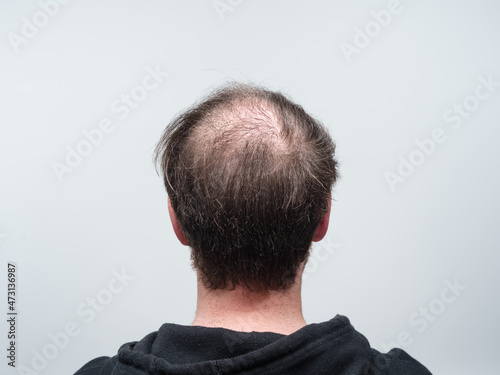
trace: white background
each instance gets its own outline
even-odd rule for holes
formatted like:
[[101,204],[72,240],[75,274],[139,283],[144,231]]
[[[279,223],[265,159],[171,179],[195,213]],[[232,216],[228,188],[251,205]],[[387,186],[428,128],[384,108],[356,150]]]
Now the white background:
[[[303,285],[304,312],[307,323],[327,321],[337,314],[346,315],[377,350],[405,335],[403,348],[437,374],[495,374],[498,368],[499,336],[498,270],[500,237],[498,233],[499,189],[500,86],[492,89],[487,100],[472,100],[480,78],[500,81],[500,4],[494,0],[460,1],[402,0],[386,26],[377,30],[372,12],[387,9],[388,1],[232,1],[231,9],[219,15],[211,0],[181,1],[75,0],[61,6],[36,33],[20,42],[26,22],[45,23],[39,2],[14,0],[0,2],[0,191],[1,311],[6,311],[7,261],[17,263],[17,364],[32,368],[32,358],[50,344],[49,334],[63,331],[68,322],[75,322],[79,331],[38,374],[71,374],[95,356],[114,355],[123,342],[138,340],[165,322],[191,324],[195,309],[195,275],[189,264],[189,250],[178,243],[169,223],[166,193],[151,161],[153,147],[170,119],[217,84],[230,80],[251,81],[288,94],[327,126],[337,144],[342,178],[337,184],[328,237],[316,246]],[[70,173],[64,173],[60,182],[54,171],[54,162],[66,164],[67,147],[74,149],[85,139],[81,131],[97,128],[103,119],[111,119],[114,127]],[[436,145],[431,155],[416,160],[422,163],[391,191],[385,173],[398,173],[398,165],[418,148],[415,141],[429,138],[436,128],[442,128],[447,141]],[[126,116],[112,111],[113,103],[139,86],[149,67],[170,73]],[[115,270],[135,277],[89,323],[77,308],[107,288]],[[442,116],[464,100],[477,105],[455,130]],[[371,42],[347,58],[341,43],[354,44],[357,32],[371,26]],[[441,295],[447,280],[467,287],[451,302],[443,302]],[[7,347],[7,314],[2,312],[1,348]],[[411,319],[423,319],[420,309],[432,307],[435,313],[417,326]],[[18,374],[8,366],[4,351],[0,364],[1,374]]]

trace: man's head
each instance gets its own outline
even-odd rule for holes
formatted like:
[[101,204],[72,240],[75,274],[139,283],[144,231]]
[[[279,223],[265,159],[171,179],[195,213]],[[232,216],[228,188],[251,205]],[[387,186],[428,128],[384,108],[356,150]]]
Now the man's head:
[[332,187],[337,177],[337,164],[334,158],[335,146],[324,127],[284,95],[254,86],[232,83],[219,89],[171,121],[156,148],[155,159],[160,166],[172,210],[174,227],[181,241],[191,247],[191,257],[205,287],[209,289],[231,289],[238,284],[253,292],[286,291],[293,283],[299,267],[307,258],[312,240],[321,240],[327,229]]

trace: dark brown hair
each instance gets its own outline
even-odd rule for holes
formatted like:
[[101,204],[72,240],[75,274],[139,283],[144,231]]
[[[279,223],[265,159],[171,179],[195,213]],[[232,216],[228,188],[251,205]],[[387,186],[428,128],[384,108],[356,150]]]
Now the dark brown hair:
[[307,258],[314,233],[326,210],[332,187],[337,177],[337,163],[334,158],[335,146],[327,131],[321,124],[283,94],[252,85],[233,83],[217,89],[200,102],[174,118],[165,130],[155,150],[155,162],[160,166],[165,186],[178,221],[190,247],[193,265],[201,274],[203,284],[210,289],[232,289],[238,284],[254,292],[287,290],[293,283],[299,266]]

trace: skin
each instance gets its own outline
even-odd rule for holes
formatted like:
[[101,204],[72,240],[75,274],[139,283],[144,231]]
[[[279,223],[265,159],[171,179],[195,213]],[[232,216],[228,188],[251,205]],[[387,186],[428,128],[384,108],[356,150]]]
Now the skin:
[[[203,286],[198,273],[197,294],[197,306],[194,320],[191,325],[195,326],[216,327],[245,332],[273,332],[288,335],[307,325],[302,314],[301,289],[302,275],[305,263],[302,263],[297,274],[295,281],[291,288],[285,292],[272,291],[265,295],[250,292],[244,288],[239,286],[234,290],[208,290]],[[331,204],[328,200],[328,209],[317,228],[313,237],[313,242],[321,241],[328,230]],[[178,239],[183,245],[188,246],[186,239],[180,228],[175,214],[168,199],[168,207],[173,229]]]

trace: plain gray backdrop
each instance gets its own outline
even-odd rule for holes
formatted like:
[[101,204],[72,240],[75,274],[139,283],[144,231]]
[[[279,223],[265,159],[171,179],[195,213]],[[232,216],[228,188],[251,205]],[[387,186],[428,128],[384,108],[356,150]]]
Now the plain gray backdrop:
[[[500,106],[500,4],[493,0],[463,1],[400,0],[383,1],[145,0],[1,1],[0,6],[0,252],[1,311],[7,311],[7,262],[17,264],[16,370],[8,366],[5,354],[0,361],[1,374],[71,374],[93,357],[115,354],[122,343],[140,339],[166,322],[190,325],[195,313],[196,288],[195,273],[190,269],[189,249],[177,242],[168,217],[166,192],[151,163],[154,146],[171,118],[220,83],[232,80],[256,82],[287,94],[326,125],[337,144],[341,177],[335,189],[329,232],[324,240],[314,246],[303,284],[303,312],[308,323],[327,321],[337,314],[346,315],[375,348],[386,351],[397,343],[436,374],[495,374],[498,368],[499,334],[498,274],[500,237],[498,229]],[[1,348],[8,347],[6,313],[0,331]]]

